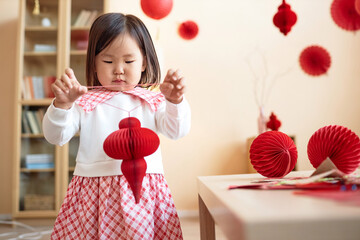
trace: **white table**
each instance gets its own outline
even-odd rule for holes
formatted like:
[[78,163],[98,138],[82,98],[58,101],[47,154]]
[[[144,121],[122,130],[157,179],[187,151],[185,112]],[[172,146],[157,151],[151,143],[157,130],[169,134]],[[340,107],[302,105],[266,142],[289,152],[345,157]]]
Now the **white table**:
[[[360,207],[344,205],[336,201],[305,196],[294,195],[292,190],[260,190],[240,189],[228,190],[228,185],[243,185],[248,184],[253,180],[265,178],[258,174],[242,174],[238,175],[209,176],[198,177],[199,201],[201,240],[211,240],[215,239],[215,223],[222,230],[229,240],[273,240],[347,240],[360,240]],[[304,177],[310,176],[313,171],[303,171],[301,172],[292,172],[285,177],[305,176]]]

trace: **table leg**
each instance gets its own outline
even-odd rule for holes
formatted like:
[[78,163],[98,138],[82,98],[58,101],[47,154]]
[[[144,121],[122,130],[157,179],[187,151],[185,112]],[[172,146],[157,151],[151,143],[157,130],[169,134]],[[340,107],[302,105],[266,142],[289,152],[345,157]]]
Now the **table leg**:
[[200,196],[201,195],[198,196],[199,201],[199,205],[200,225],[200,234],[201,240],[215,240],[215,223],[208,209]]

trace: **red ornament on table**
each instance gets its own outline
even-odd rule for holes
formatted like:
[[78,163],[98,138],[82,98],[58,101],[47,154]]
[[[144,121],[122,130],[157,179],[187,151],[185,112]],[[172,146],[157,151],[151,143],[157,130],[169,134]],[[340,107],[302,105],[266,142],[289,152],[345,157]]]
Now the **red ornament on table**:
[[158,135],[148,128],[142,128],[139,120],[133,117],[129,117],[120,121],[118,130],[110,134],[105,140],[103,144],[103,149],[108,156],[115,159],[122,160],[121,169],[132,190],[135,198],[135,202],[139,203],[141,192],[143,177],[145,176],[147,165],[144,157],[153,153],[158,149],[160,142]]
[[278,131],[278,129],[279,129],[281,125],[281,121],[278,120],[276,115],[272,112],[270,116],[270,118],[266,125],[268,129],[270,129],[274,131]]
[[[351,31],[355,31],[360,29],[360,16],[358,12],[356,10],[356,4],[355,0],[333,0],[332,4],[331,5],[331,16],[334,22],[341,28],[345,30]],[[358,2],[357,5],[359,5]]]
[[263,133],[256,137],[250,147],[250,155],[251,163],[256,171],[262,175],[266,177],[282,177],[288,174],[295,167],[297,160],[297,149],[293,141],[289,136],[284,133],[277,131],[268,131]]
[[179,34],[183,39],[190,40],[196,37],[199,31],[198,25],[193,21],[189,20],[184,22],[183,22],[179,25],[178,32]]
[[291,29],[295,24],[297,20],[297,16],[296,13],[291,10],[291,6],[284,1],[286,0],[283,0],[281,5],[278,8],[278,12],[274,15],[273,20],[274,25],[280,29],[280,32],[286,35],[291,31]]
[[313,45],[315,46],[310,46],[304,49],[301,53],[299,59],[300,65],[304,72],[310,75],[314,76],[318,76],[326,73],[330,67],[331,63],[331,59],[330,55],[326,49],[322,47]]
[[149,17],[157,20],[161,19],[165,17],[171,12],[173,5],[173,0],[141,0],[141,7],[144,13]]
[[345,127],[336,125],[330,125],[321,128],[314,133],[311,137],[308,143],[307,150],[308,157],[310,161],[314,168],[317,168],[326,158],[330,158],[331,160],[338,169],[344,173],[348,174],[353,172],[357,169],[360,164],[360,140],[358,136],[353,132],[349,129]]

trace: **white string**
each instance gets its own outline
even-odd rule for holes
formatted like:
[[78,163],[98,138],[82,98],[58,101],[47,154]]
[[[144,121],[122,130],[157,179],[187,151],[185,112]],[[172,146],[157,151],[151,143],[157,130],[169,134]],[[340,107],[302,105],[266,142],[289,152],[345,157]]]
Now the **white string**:
[[30,240],[34,240],[41,239],[43,235],[47,235],[52,233],[52,230],[38,231],[34,228],[28,225],[24,224],[20,222],[14,221],[4,221],[0,220],[0,224],[15,225],[25,228],[30,231],[32,232],[28,233],[25,233],[21,234],[18,232],[9,232],[0,234],[0,237],[13,237],[11,238],[6,238],[9,240],[16,240],[21,239]]

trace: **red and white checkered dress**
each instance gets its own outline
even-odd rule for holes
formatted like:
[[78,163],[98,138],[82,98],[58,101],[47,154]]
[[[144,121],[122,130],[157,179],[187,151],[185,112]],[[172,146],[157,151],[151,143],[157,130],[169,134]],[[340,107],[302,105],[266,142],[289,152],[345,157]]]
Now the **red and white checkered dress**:
[[86,177],[74,176],[69,186],[68,191],[55,224],[51,239],[88,239],[115,240],[156,239],[158,240],[183,239],[179,220],[172,197],[165,179],[162,174],[147,174],[143,180],[143,185],[140,202],[136,205],[135,200],[129,185],[124,176]]
[[[174,240],[183,239],[179,220],[171,194],[163,174],[146,174],[143,179],[140,202],[137,205],[131,189],[124,175],[96,177],[90,177],[74,176],[71,181],[68,188],[67,193],[55,223],[51,239],[72,240],[70,239],[82,240],[89,239],[93,240],[97,239],[102,240],[146,240],[150,239],[163,240]],[[102,89],[98,89],[87,93],[77,100],[77,104],[82,107],[84,111],[89,112],[96,108],[96,105],[106,101],[118,93]],[[140,89],[135,89],[130,92],[125,92],[139,97],[149,103],[151,108],[156,112],[157,106],[165,99],[161,93],[152,93],[146,90]]]

